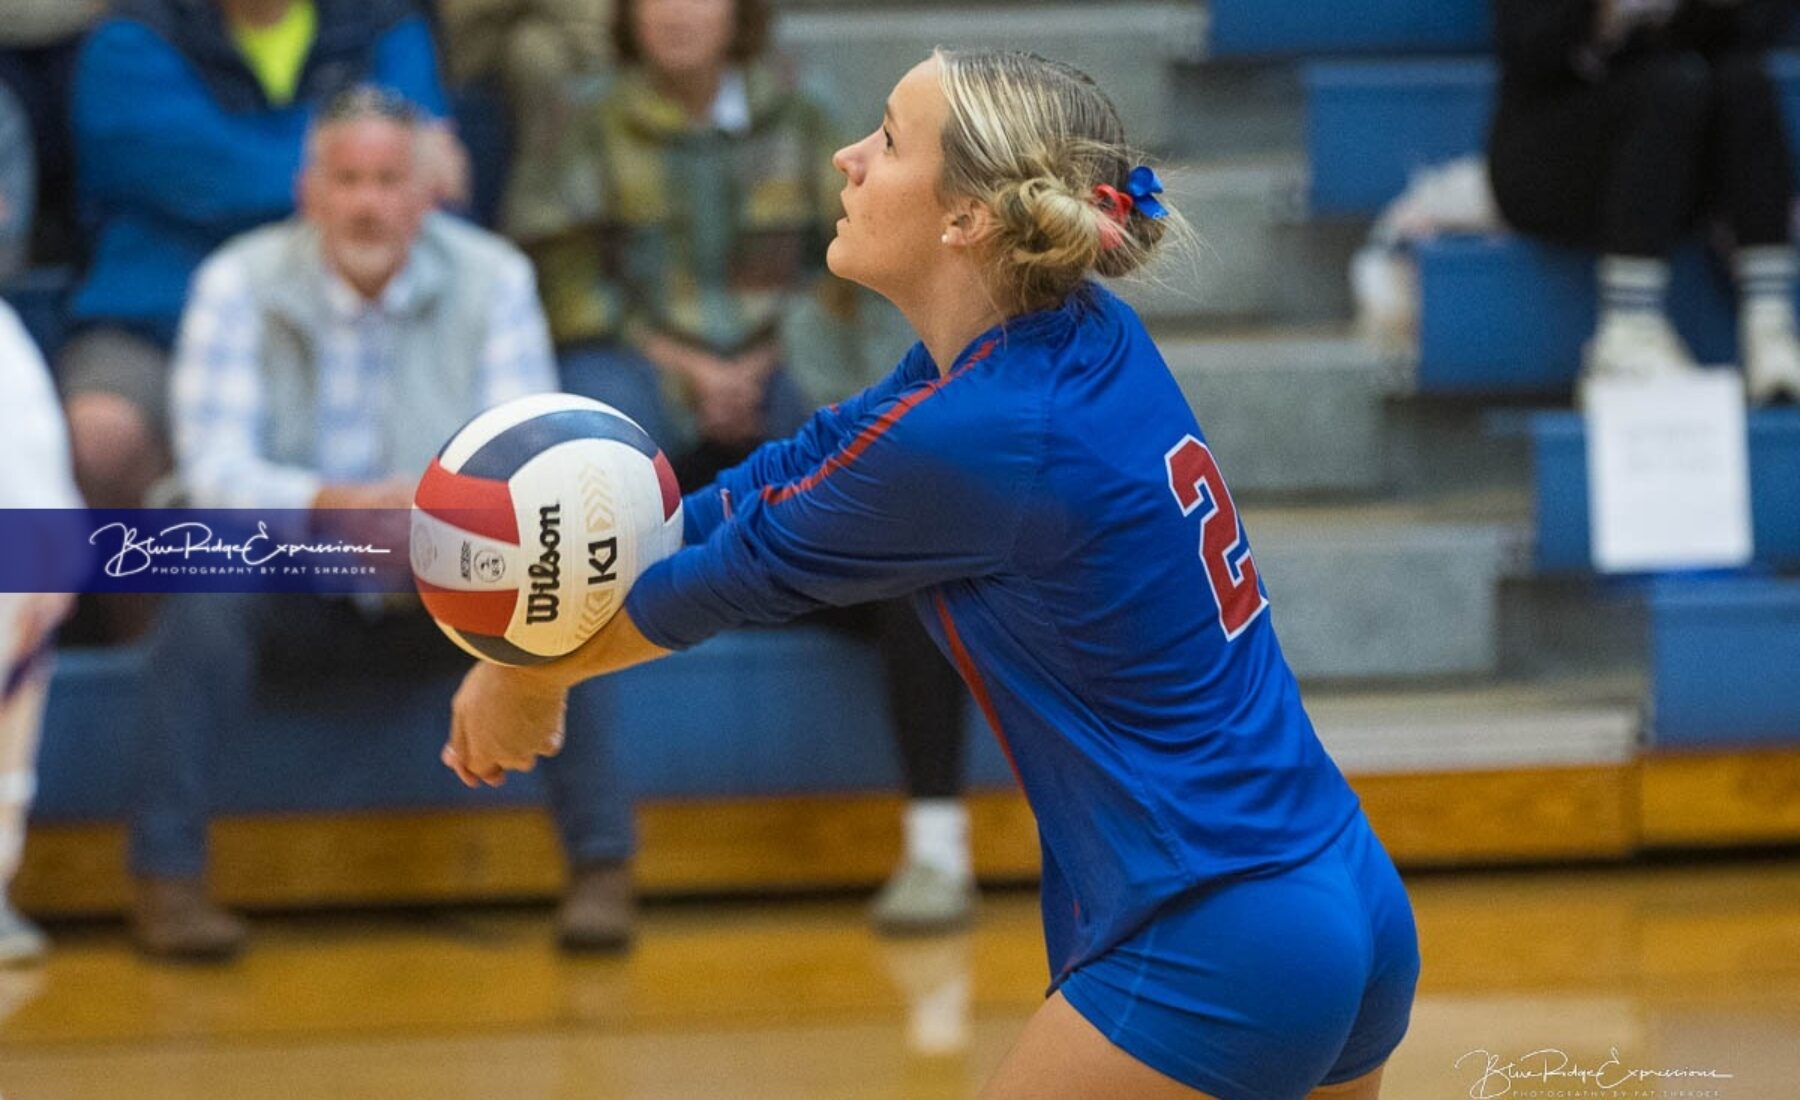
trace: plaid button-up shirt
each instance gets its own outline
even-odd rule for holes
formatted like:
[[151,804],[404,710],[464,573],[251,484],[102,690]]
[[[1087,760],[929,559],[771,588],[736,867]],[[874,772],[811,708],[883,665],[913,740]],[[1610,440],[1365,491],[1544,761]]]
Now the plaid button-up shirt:
[[[266,422],[280,411],[267,407],[258,357],[265,322],[246,266],[226,253],[201,268],[184,318],[172,368],[170,416],[178,466],[192,503],[205,507],[307,508],[323,484],[378,481],[401,472],[385,468],[381,443],[385,418],[405,414],[388,406],[386,381],[399,332],[397,320],[417,290],[410,266],[394,278],[375,301],[368,301],[332,273],[325,280],[326,327],[319,345],[317,435],[314,461],[305,467],[270,462],[263,444]],[[555,391],[558,385],[548,332],[529,267],[522,263],[498,279],[480,358],[482,409],[531,393]]]

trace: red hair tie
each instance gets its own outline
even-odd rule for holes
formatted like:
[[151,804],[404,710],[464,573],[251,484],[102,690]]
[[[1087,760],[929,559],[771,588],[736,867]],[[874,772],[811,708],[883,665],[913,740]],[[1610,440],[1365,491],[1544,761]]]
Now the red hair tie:
[[1094,189],[1095,203],[1106,219],[1100,226],[1100,242],[1102,251],[1110,251],[1122,245],[1124,240],[1123,229],[1134,205],[1132,197],[1107,184],[1097,184]]

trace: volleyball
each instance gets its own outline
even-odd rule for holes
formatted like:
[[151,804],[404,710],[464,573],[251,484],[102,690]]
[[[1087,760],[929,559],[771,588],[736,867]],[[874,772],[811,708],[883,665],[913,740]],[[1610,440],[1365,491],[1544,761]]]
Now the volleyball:
[[414,496],[410,542],[412,575],[425,607],[450,640],[477,658],[505,665],[538,664],[572,652],[610,620],[640,572],[680,547],[683,531],[680,488],[665,455],[639,425],[610,405],[569,394],[540,394],[513,400],[477,415],[451,438],[425,471]]

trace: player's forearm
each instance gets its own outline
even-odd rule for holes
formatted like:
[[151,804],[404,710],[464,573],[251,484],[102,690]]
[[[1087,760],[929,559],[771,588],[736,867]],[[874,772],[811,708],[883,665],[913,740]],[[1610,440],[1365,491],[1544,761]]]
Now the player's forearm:
[[591,678],[614,673],[667,655],[672,651],[654,644],[645,637],[626,611],[621,609],[609,622],[572,653],[546,664],[519,669],[525,678],[567,690]]

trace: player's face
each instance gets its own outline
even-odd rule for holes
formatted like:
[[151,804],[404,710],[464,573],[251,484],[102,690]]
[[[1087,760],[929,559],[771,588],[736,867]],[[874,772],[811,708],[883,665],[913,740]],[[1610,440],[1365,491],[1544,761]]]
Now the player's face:
[[931,277],[942,251],[941,237],[951,218],[937,191],[943,163],[940,135],[950,111],[939,84],[937,60],[928,59],[913,68],[891,92],[880,127],[861,140],[836,152],[832,162],[847,179],[841,197],[845,213],[827,253],[827,265],[834,274],[868,287],[895,301],[905,301],[920,281]]
[[409,128],[384,119],[361,119],[331,125],[318,135],[312,162],[304,177],[302,198],[306,216],[318,230],[326,258],[346,280],[361,289],[379,286],[403,267],[430,199],[417,163],[415,134]]

